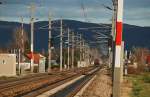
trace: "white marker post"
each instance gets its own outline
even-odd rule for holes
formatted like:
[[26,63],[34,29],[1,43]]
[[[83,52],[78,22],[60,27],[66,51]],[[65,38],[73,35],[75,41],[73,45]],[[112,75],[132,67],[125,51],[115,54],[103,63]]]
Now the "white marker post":
[[68,27],[68,57],[67,55],[68,59],[67,68],[69,71],[70,67],[70,46],[69,48],[70,42],[70,31]]
[[63,26],[62,22],[62,18],[60,21],[60,71],[62,71],[62,58],[63,60],[62,56],[63,58],[62,53],[62,47],[63,43],[62,45],[63,41],[63,38],[62,40],[63,36],[63,29],[62,24]]
[[31,11],[31,48],[30,46],[31,50],[30,48],[31,52],[31,67],[30,68],[32,73],[34,69],[34,52],[33,54],[34,50],[34,16],[33,16],[35,9],[35,5],[33,4],[31,4],[31,9],[30,7]]
[[115,43],[116,41],[115,52],[115,64],[114,69],[113,84],[113,97],[120,97],[120,88],[121,90],[120,86],[121,82],[120,84],[120,76],[121,70],[120,72],[121,60],[121,52],[122,38],[122,34],[123,28],[122,30],[123,26],[122,22],[123,18],[123,0],[117,0],[117,15],[116,30],[116,39]]
[[48,29],[49,33],[48,37],[49,35],[48,40],[48,70],[46,71],[51,72],[51,67],[52,69],[51,62],[51,21],[50,12],[48,16],[49,24],[49,28]]

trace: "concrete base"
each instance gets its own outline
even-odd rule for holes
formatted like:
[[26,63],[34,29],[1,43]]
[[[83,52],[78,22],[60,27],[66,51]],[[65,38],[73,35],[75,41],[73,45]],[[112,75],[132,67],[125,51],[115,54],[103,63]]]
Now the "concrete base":
[[73,97],[82,97],[82,96],[85,91],[93,81],[94,80],[96,80],[94,79],[98,76],[96,75],[91,79],[90,80],[78,93]]
[[114,74],[113,83],[113,97],[120,97],[120,91],[121,87],[120,89],[121,85],[120,78],[120,72],[121,74],[120,68],[116,68],[115,66],[114,70]]
[[122,84],[123,80],[123,61],[120,68],[120,81]]
[[[43,93],[35,97],[52,97],[53,94],[57,93],[57,92],[62,90],[72,84],[81,79],[85,77],[85,75],[82,75],[72,80],[57,87]],[[27,97],[30,97],[30,95],[27,95]]]

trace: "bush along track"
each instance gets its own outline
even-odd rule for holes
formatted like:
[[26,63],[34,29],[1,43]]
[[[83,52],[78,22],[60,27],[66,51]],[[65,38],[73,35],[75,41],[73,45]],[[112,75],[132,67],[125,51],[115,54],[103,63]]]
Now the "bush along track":
[[150,73],[146,73],[138,75],[133,75],[129,77],[132,82],[132,88],[131,97],[150,97],[150,87],[149,89],[150,85]]

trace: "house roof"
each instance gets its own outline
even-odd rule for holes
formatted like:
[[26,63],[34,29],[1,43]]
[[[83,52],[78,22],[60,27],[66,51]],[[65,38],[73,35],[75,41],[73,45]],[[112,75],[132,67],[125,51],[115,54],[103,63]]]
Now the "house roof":
[[150,55],[148,55],[146,60],[148,61],[146,62],[150,64]]
[[[38,64],[40,59],[43,58],[44,58],[44,56],[38,53],[34,53],[33,55],[34,59],[34,63],[37,64]],[[29,59],[33,58],[32,57],[31,53],[27,54],[26,54]]]

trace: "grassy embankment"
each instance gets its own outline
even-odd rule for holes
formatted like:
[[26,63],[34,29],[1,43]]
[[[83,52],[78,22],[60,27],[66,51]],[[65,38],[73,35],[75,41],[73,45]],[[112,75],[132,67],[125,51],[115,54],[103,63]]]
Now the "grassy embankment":
[[131,82],[132,80],[132,91],[130,95],[130,97],[150,97],[150,73],[142,73],[144,74],[136,75],[132,75],[128,77]]

